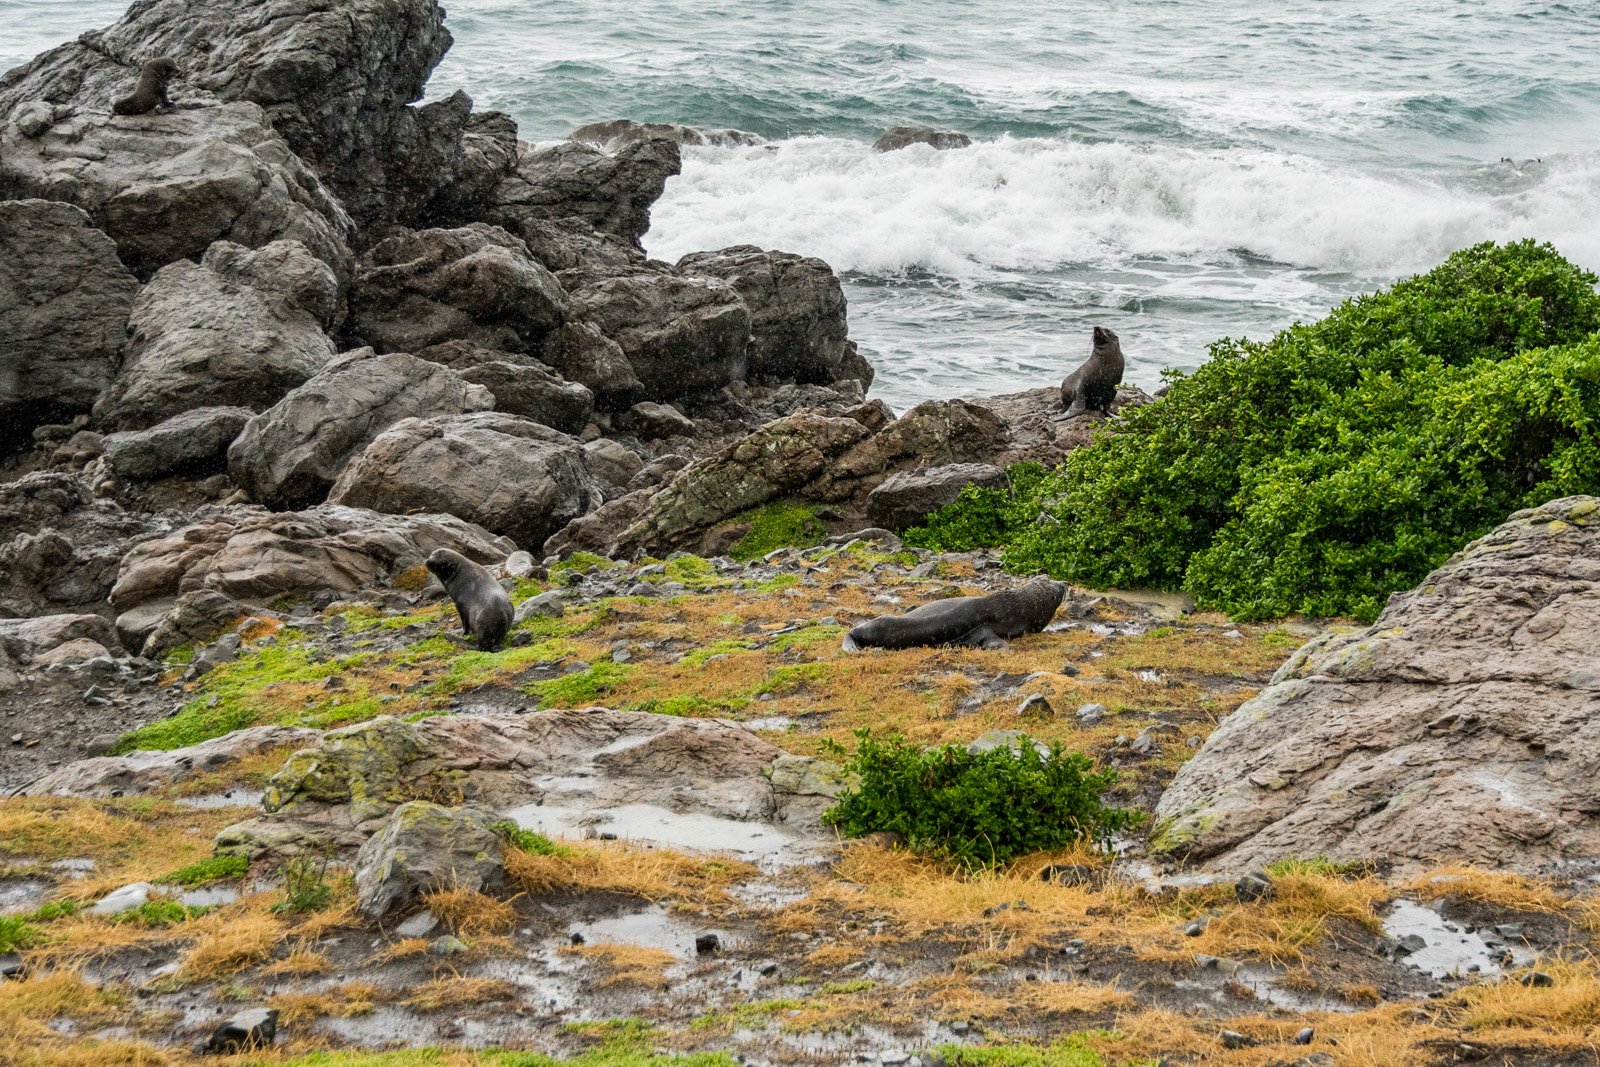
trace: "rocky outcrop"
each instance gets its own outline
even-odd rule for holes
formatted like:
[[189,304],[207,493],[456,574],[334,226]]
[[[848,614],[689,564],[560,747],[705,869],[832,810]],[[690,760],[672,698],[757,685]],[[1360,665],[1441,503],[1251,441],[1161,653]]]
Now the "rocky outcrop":
[[123,613],[153,601],[176,600],[190,590],[211,589],[241,601],[265,602],[288,593],[348,592],[390,584],[395,575],[418,568],[435,548],[450,548],[479,563],[500,561],[513,547],[480,528],[447,515],[391,515],[326,504],[312,510],[276,514],[249,507],[214,507],[201,510],[196,522],[166,537],[141,542],[124,557],[109,599]]
[[481,385],[493,394],[495,410],[520,416],[570,434],[580,433],[595,411],[594,395],[588,387],[562,378],[530,357],[484,348],[469,342],[455,341],[420,350],[415,354],[420,358],[449,367],[470,383]]
[[303,747],[316,743],[322,734],[312,729],[275,726],[245,728],[193,746],[167,751],[138,751],[125,756],[99,757],[77,761],[32,781],[19,791],[20,795],[33,796],[51,795],[101,798],[142,795],[198,775],[220,771],[241,758],[258,755],[277,749]]
[[0,442],[22,438],[39,424],[61,421],[88,410],[112,379],[139,283],[117,257],[116,247],[105,234],[93,228],[85,212],[69,204],[39,200],[0,201]]
[[557,279],[530,256],[524,243],[498,227],[478,224],[452,230],[437,229],[403,233],[383,241],[364,253],[352,292],[349,329],[359,342],[382,352],[411,352],[448,341],[468,341],[488,348],[514,352],[531,352],[566,316],[566,297]]
[[332,492],[332,502],[396,513],[433,512],[453,514],[510,538],[526,549],[537,549],[554,531],[600,504],[603,491],[587,467],[587,454],[578,440],[528,420],[493,411],[466,415],[403,420],[379,435],[351,462]]
[[119,616],[116,621],[118,633],[125,645],[147,657],[158,659],[173,649],[186,644],[201,645],[238,626],[253,615],[277,617],[276,613],[248,606],[214,589],[199,588],[185,592],[173,600],[149,601]]
[[972,143],[970,136],[959,132],[937,130],[929,127],[909,126],[898,126],[889,129],[874,142],[873,149],[879,152],[895,151],[915,145],[927,145],[935,149],[942,150],[969,147]]
[[756,380],[827,384],[843,377],[847,337],[846,302],[838,279],[824,261],[781,252],[769,252],[747,244],[712,252],[695,253],[679,260],[678,269],[688,274],[722,279],[731,285],[750,311],[749,378]]
[[591,391],[597,408],[604,411],[624,411],[644,396],[644,387],[620,345],[602,333],[598,327],[587,323],[569,323],[547,336],[541,358],[565,378],[581,384]]
[[875,524],[899,532],[919,524],[929,515],[956,500],[967,485],[1001,489],[1010,483],[1004,469],[991,464],[961,463],[894,473],[867,496],[866,517]]
[[132,309],[128,347],[123,366],[94,411],[99,424],[116,429],[145,429],[192,408],[212,406],[221,398],[259,412],[323,369],[336,352],[324,330],[335,323],[339,309],[338,286],[332,271],[297,242],[283,241],[255,250],[227,242],[211,245],[199,263],[179,262],[162,269],[140,294]]
[[195,474],[213,473],[226,469],[226,451],[254,414],[248,407],[195,407],[145,430],[119,432],[108,435],[103,441],[103,454],[110,469],[120,478],[147,481],[176,473]]
[[569,140],[593,145],[607,152],[614,153],[642,141],[662,139],[684,146],[747,147],[764,143],[763,138],[755,134],[735,129],[706,129],[675,124],[655,123],[642,123],[627,118],[587,124],[569,134]]
[[[612,818],[658,810],[669,822],[674,815],[702,837],[676,842],[681,847],[717,847],[705,834],[720,823],[781,823],[801,832],[817,833],[817,825],[802,816],[817,809],[817,790],[828,790],[830,776],[814,766],[799,774],[785,752],[732,722],[590,708],[518,714],[459,714],[408,723],[385,717],[325,734],[320,745],[296,753],[273,779],[263,802],[264,815],[221,832],[218,851],[249,853],[284,844],[294,848],[317,841],[355,848],[387,824],[399,808],[419,798],[451,796],[454,802],[540,823],[567,836],[582,836],[577,825],[604,828]],[[775,763],[788,772],[773,776]]]
[[398,807],[384,824],[358,851],[354,871],[358,908],[368,919],[379,920],[395,908],[429,891],[448,889],[480,890],[497,888],[503,881],[503,842],[491,827],[496,813],[480,808],[453,808],[423,801],[412,801]]
[[[342,208],[269,123],[261,109],[251,104],[238,103],[111,119],[85,105],[78,113],[30,137],[16,122],[0,125],[0,199],[41,198],[75,204],[114,240],[124,264],[146,279],[162,267],[183,259],[198,259],[218,240],[256,249],[279,240],[297,240],[344,279],[351,272],[350,221]],[[0,115],[4,114],[8,85],[0,82]]]
[[1412,591],[1394,595],[1378,620],[1366,630],[1328,633],[1298,651],[1260,694],[1227,717],[1179,772],[1157,807],[1150,847],[1158,852],[1205,862],[1210,869],[1235,872],[1288,856],[1375,862],[1410,871],[1448,861],[1540,874],[1574,862],[1589,870],[1600,860],[1600,804],[1591,785],[1600,774],[1600,672],[1593,639],[1600,630],[1600,500],[1574,496],[1521,512],[1453,557]]
[[111,625],[102,616],[85,614],[63,614],[24,619],[0,620],[0,657],[21,668],[37,667],[120,653],[121,646]]
[[340,355],[314,377],[249,422],[228,451],[231,478],[255,500],[273,508],[302,507],[322,501],[350,459],[389,426],[408,418],[490,409],[494,397],[443,366],[402,353],[378,355],[368,348]]
[[568,142],[533,151],[519,160],[515,174],[500,184],[487,218],[517,233],[525,223],[576,220],[587,224],[600,233],[614,235],[636,248],[649,227],[649,207],[661,196],[667,180],[682,168],[678,145],[671,140],[648,137],[626,145],[613,155],[587,144]]

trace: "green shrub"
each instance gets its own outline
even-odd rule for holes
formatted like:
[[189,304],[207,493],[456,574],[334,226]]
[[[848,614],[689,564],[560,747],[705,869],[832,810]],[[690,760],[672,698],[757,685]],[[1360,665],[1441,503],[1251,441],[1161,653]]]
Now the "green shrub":
[[1594,276],[1563,260],[1550,246],[1530,242],[1465,249],[1430,273],[1345,303],[1320,322],[1293,326],[1264,343],[1223,339],[1212,346],[1210,360],[1191,375],[1171,374],[1171,391],[1158,403],[1131,410],[1055,472],[1020,471],[1011,493],[971,491],[909,536],[910,542],[945,549],[1004,544],[1008,570],[1045,573],[1094,586],[1184,588],[1202,604],[1248,620],[1290,614],[1376,616],[1389,593],[1412,586],[1455,551],[1517,510],[1562,495],[1600,491],[1600,302]]
[[860,777],[859,785],[846,790],[823,818],[849,837],[887,830],[901,836],[911,848],[938,853],[969,867],[998,866],[1025,854],[1064,847],[1083,838],[1104,844],[1113,833],[1134,824],[1139,816],[1132,811],[1104,806],[1099,795],[1116,781],[1115,771],[1095,771],[1091,759],[1080,753],[1063,751],[1058,742],[1046,755],[1024,736],[1016,748],[1001,747],[975,754],[956,744],[923,750],[894,734],[880,741],[864,729],[857,731],[857,748],[845,763],[846,771]]
[[302,913],[319,911],[329,904],[333,896],[333,887],[327,877],[329,858],[324,855],[304,855],[291,858],[284,867],[284,899],[273,905],[273,910],[280,913]]

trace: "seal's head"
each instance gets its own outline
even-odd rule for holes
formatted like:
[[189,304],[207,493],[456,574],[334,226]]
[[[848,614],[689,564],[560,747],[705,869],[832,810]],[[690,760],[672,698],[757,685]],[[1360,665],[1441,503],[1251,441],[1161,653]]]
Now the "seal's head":
[[156,76],[164,85],[181,76],[181,71],[176,61],[169,57],[157,57],[144,62],[142,69]]
[[1094,348],[1099,349],[1118,344],[1118,337],[1112,330],[1097,325],[1093,330],[1093,338]]
[[425,561],[426,568],[443,583],[448,583],[460,572],[468,561],[462,555],[449,549],[441,548],[435,550]]

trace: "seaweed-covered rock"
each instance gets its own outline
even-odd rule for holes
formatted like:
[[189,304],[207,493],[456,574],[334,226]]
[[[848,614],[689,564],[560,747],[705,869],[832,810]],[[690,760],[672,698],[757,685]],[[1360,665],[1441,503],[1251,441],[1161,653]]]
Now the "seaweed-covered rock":
[[1539,874],[1567,863],[1600,861],[1600,807],[1591,785],[1600,771],[1600,667],[1595,660],[1594,635],[1600,632],[1600,500],[1573,496],[1520,512],[1446,562],[1412,591],[1395,594],[1374,625],[1355,632],[1329,632],[1298,651],[1259,695],[1228,716],[1180,771],[1159,802],[1151,842],[1156,851],[1202,861],[1211,869],[1236,874],[1287,856],[1325,856],[1334,861],[1374,861],[1412,871],[1448,861]]
[[496,813],[478,808],[451,808],[424,801],[411,801],[396,808],[382,827],[364,844],[356,858],[354,876],[359,910],[370,919],[379,920],[395,908],[424,892],[452,888],[483,890],[503,882],[503,842],[491,827]]
[[731,128],[711,129],[664,123],[642,123],[627,118],[587,124],[569,134],[569,140],[593,145],[607,152],[614,153],[641,141],[663,139],[685,146],[748,147],[765,143],[759,135]]

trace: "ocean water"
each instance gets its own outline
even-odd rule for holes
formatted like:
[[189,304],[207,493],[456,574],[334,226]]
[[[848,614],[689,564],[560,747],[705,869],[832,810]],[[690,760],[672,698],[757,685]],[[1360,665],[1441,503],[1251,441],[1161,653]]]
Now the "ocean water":
[[[1297,319],[1316,318],[1344,297],[1428,268],[1475,241],[1540,237],[1590,269],[1600,269],[1600,15],[1594,0],[1418,0],[1402,5],[1372,0],[747,0],[739,5],[660,0],[455,0],[447,4],[456,45],[430,83],[430,97],[465,88],[481,106],[509,111],[531,141],[557,139],[584,122],[620,117],[750,130],[768,141],[755,149],[692,148],[655,210],[648,251],[669,261],[687,252],[745,242],[823,257],[843,276],[854,336],[880,372],[874,391],[899,409],[919,400],[1049,385],[1088,354],[1090,326],[1103,323],[1120,333],[1132,380],[1153,386],[1163,367],[1194,368],[1219,336],[1263,337]],[[120,15],[122,4],[102,0],[0,0],[0,68]],[[918,123],[970,133],[973,148],[873,153],[869,144],[886,126]]]

